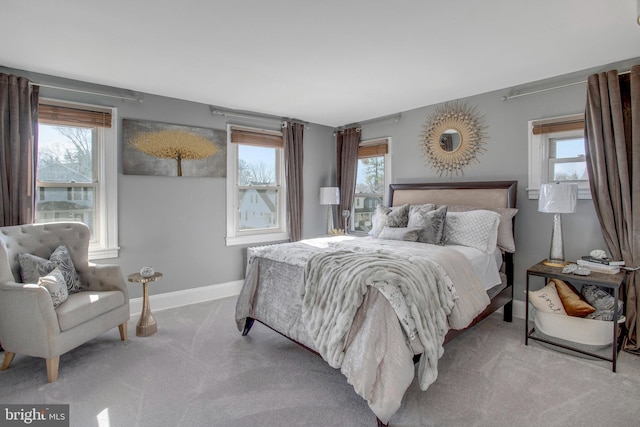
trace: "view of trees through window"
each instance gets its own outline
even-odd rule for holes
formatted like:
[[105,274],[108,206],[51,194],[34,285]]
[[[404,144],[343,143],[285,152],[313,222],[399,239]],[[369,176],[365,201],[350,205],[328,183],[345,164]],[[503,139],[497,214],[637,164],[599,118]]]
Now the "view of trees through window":
[[356,186],[356,191],[354,203],[353,221],[352,226],[355,231],[359,231],[368,232],[372,227],[372,216],[377,205],[383,203],[385,180],[385,156],[376,156],[358,159]]
[[95,186],[93,157],[95,132],[95,128],[50,125],[46,124],[39,124],[38,137],[38,155],[36,201],[36,222],[67,221],[81,221],[88,225],[92,232],[95,221]]
[[238,166],[239,230],[278,228],[278,198],[279,186],[277,180],[277,153],[275,148],[239,144],[238,149]]
[[549,174],[552,180],[565,181],[579,181],[588,180],[586,165],[584,138],[574,138],[556,139],[552,138],[549,142],[549,148],[550,154],[549,159],[550,165]]

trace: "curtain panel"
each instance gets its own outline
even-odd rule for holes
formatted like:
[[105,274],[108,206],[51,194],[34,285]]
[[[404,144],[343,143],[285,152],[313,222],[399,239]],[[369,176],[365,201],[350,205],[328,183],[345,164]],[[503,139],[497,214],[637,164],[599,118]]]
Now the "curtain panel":
[[[628,74],[618,76],[617,70],[592,75],[588,77],[587,98],[585,112],[585,144],[587,164],[592,197],[605,242],[612,257],[624,260],[627,267],[640,267],[640,65],[635,65]],[[627,334],[624,349],[628,351],[640,354],[640,345],[638,333],[640,329],[640,319],[638,315],[640,311],[640,273],[636,270],[627,272],[625,293],[626,319]]]
[[302,239],[303,219],[303,144],[304,125],[300,123],[285,122],[286,127],[283,131],[284,154],[285,160],[285,170],[287,190],[287,212],[289,232],[291,241],[298,241]]
[[39,86],[30,86],[30,81],[21,77],[0,73],[0,215],[0,226],[20,225],[33,223],[35,214],[34,210],[35,196],[35,174],[37,163],[37,130],[38,98]]
[[355,192],[358,160],[358,151],[360,140],[360,129],[356,128],[351,128],[337,133],[337,177],[336,181],[340,191],[340,203],[338,213],[338,228],[345,229],[345,219],[340,213],[344,210],[352,211]]

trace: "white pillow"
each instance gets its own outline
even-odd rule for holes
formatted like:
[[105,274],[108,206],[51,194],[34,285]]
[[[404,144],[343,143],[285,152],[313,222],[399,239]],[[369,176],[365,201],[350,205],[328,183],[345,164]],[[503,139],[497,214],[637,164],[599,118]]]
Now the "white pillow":
[[519,209],[511,208],[484,208],[465,206],[448,206],[448,212],[459,212],[477,210],[489,210],[497,212],[500,216],[500,222],[498,228],[497,246],[506,252],[515,253],[515,243],[513,233],[513,222],[512,218],[516,215]]
[[529,302],[538,310],[544,312],[565,315],[567,315],[553,282],[551,282],[543,288],[537,291],[529,291]]
[[37,284],[47,289],[52,299],[54,308],[56,308],[68,299],[68,291],[65,279],[60,269],[57,267],[47,275],[39,278]]
[[445,223],[445,244],[455,244],[472,247],[478,249],[487,254],[491,254],[495,251],[497,240],[498,228],[500,220],[500,216],[497,212],[485,210],[476,210],[465,212],[447,212]]
[[372,228],[368,234],[374,237],[379,237],[380,234],[385,226],[394,227],[407,227],[409,209],[410,205],[406,204],[401,206],[388,207],[383,205],[377,205],[372,217]]

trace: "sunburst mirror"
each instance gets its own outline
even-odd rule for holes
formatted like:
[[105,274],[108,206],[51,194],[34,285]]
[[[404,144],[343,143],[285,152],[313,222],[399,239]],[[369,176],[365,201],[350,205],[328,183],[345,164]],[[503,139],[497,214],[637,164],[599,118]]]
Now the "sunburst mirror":
[[478,162],[477,155],[485,151],[483,146],[486,138],[484,120],[476,114],[475,107],[470,107],[465,103],[453,102],[439,106],[426,120],[422,137],[421,146],[426,162],[441,175],[445,174],[449,176],[464,174],[464,168],[468,167],[472,162]]

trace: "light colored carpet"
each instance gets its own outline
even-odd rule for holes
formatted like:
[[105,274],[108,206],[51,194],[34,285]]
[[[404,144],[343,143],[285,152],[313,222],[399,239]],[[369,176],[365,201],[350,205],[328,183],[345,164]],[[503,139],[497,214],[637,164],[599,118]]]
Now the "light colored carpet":
[[[375,426],[375,416],[338,371],[329,367],[321,358],[296,345],[259,323],[245,338],[235,329],[234,316],[235,298],[228,298],[154,313],[159,325],[159,332],[154,336],[143,338],[134,336],[137,317],[130,320],[128,342],[119,342],[117,328],[62,356],[58,382],[47,384],[44,360],[17,355],[9,370],[0,373],[0,403],[69,403],[71,425],[79,427],[250,426]],[[524,321],[517,319],[509,325],[496,314],[448,344],[441,360],[439,379],[424,393],[414,383],[405,396],[403,405],[390,421],[391,426],[625,426],[640,424],[640,357],[620,352],[618,373],[612,373],[609,363],[583,359],[547,349],[535,343],[524,346]]]

